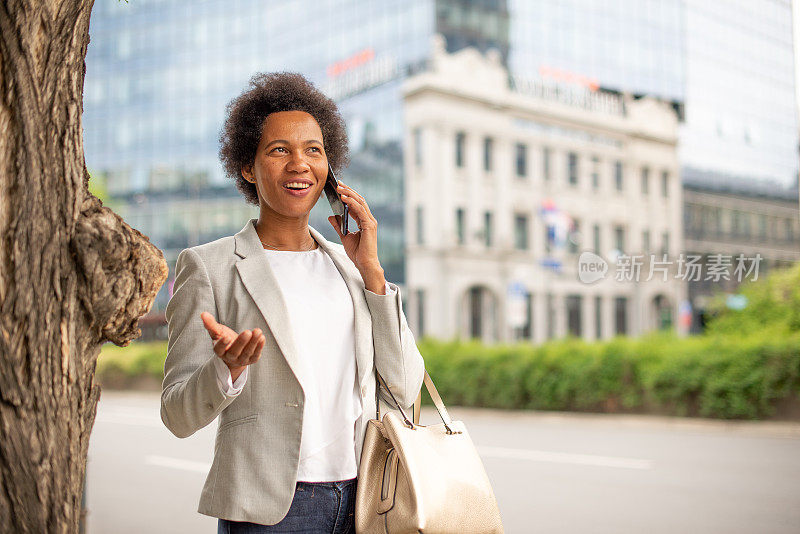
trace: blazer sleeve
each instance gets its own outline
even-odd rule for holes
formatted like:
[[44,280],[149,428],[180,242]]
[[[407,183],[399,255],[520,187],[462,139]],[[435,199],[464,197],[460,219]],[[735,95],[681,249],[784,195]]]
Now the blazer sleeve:
[[219,387],[212,342],[200,319],[200,312],[207,311],[219,317],[209,277],[203,262],[195,251],[187,249],[180,253],[176,265],[176,274],[173,294],[166,308],[166,317],[168,324],[168,351],[164,366],[164,378],[161,397],[161,419],[172,433],[181,438],[187,437],[212,422],[222,410],[237,398],[226,396]]
[[424,362],[402,309],[402,302],[399,287],[395,284],[387,282],[388,288],[392,290],[385,295],[379,295],[365,288],[366,299],[371,314],[375,360],[375,366],[397,399],[405,408],[413,404],[420,390],[424,375]]

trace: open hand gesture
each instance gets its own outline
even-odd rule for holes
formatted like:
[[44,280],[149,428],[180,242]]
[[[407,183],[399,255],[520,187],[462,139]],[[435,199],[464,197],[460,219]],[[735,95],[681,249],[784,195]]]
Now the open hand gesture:
[[245,330],[238,334],[228,326],[218,323],[210,313],[202,312],[200,316],[214,344],[214,352],[230,369],[232,380],[236,380],[246,366],[253,364],[258,360],[265,343],[265,337],[260,329]]

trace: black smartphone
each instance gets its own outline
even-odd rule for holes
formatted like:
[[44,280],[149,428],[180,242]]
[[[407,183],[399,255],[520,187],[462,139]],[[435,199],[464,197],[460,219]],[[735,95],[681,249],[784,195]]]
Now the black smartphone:
[[332,209],[334,215],[340,216],[340,230],[343,235],[348,235],[349,212],[348,207],[342,200],[338,192],[338,182],[330,164],[327,165],[329,169],[325,186],[324,191]]

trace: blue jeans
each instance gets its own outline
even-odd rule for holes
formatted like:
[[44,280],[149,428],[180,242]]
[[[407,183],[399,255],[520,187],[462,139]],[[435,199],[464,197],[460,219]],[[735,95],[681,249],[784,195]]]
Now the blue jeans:
[[332,482],[297,482],[294,496],[287,515],[275,525],[267,525],[218,519],[218,534],[300,533],[321,534],[344,534],[355,533],[354,515],[357,478]]

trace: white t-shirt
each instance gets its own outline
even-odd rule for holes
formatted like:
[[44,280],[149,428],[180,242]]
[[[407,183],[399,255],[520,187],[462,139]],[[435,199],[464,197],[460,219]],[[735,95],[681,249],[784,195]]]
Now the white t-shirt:
[[[356,477],[355,424],[363,411],[357,380],[353,302],[346,283],[333,262],[321,247],[308,251],[288,251],[264,250],[283,295],[300,364],[299,373],[305,396],[298,480],[311,482],[343,480]],[[248,366],[233,384],[227,365],[216,357],[218,382],[223,393],[230,396],[238,395],[247,381]],[[387,282],[386,294],[392,293]]]

